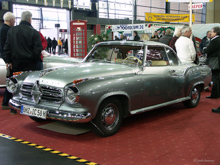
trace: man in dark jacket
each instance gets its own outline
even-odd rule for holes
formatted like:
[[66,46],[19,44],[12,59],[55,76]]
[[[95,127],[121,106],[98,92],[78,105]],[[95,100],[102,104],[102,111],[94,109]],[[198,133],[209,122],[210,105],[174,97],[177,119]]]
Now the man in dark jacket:
[[55,36],[52,41],[52,51],[54,55],[55,55],[57,43],[56,39],[55,41]]
[[[21,15],[21,21],[19,25],[11,28],[8,32],[7,37],[7,39],[3,49],[5,58],[6,66],[11,68],[13,72],[25,71],[36,70],[37,63],[40,59],[42,49],[42,45],[40,37],[39,32],[34,29],[31,25],[32,14],[28,11],[24,11]],[[15,114],[16,112],[15,110],[11,110],[11,113]]]
[[[3,17],[4,21],[4,24],[1,26],[0,31],[0,56],[1,54],[3,55],[3,51],[4,45],[6,41],[7,35],[9,29],[14,26],[15,22],[15,17],[12,12],[8,12],[6,13],[5,13]],[[2,104],[2,110],[9,109],[11,108],[8,105],[9,100],[12,98],[12,94],[7,91],[9,90],[5,89],[4,96]],[[4,62],[5,60],[5,58],[3,57]],[[1,55],[0,57],[1,59]]]
[[40,36],[38,31],[35,30],[31,25],[32,16],[31,12],[27,11],[23,11],[21,17],[21,21],[19,25],[12,28],[8,31],[7,39],[4,48],[4,55],[6,60],[6,64],[12,68],[13,72],[35,70],[37,61],[39,61],[41,55],[42,47]]
[[49,53],[51,53],[52,41],[50,38],[51,37],[48,37],[47,42],[48,46],[47,47]]
[[[220,53],[219,55],[220,49],[220,27],[215,27],[212,29],[211,36],[212,39],[211,39],[210,43],[206,49],[204,49],[204,53],[207,53],[207,62],[209,62],[209,59],[213,57],[215,57],[219,59],[220,61]],[[220,70],[218,69],[212,69],[212,76],[213,85],[211,93],[211,95],[209,96],[206,97],[210,99],[215,99],[220,98]],[[216,110],[212,112],[220,112]],[[220,65],[218,62],[219,66],[220,68]],[[210,67],[212,68],[212,66]]]
[[171,34],[173,32],[169,29],[167,29],[164,36],[159,39],[159,42],[163,43],[167,45],[169,45],[170,42],[172,38],[173,38]]
[[206,35],[201,41],[200,46],[199,44],[200,50],[200,51],[203,55],[204,53],[203,48],[207,47],[209,45],[211,38],[211,31],[207,31]]
[[137,31],[134,31],[134,41],[139,41],[140,39],[140,38]]

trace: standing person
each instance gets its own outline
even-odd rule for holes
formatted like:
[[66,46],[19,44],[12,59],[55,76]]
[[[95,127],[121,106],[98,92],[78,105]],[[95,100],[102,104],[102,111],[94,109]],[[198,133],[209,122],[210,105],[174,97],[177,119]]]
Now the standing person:
[[124,35],[122,34],[121,33],[120,38],[119,40],[123,40],[124,39]]
[[64,45],[65,53],[68,54],[68,40],[67,38]]
[[55,41],[55,36],[52,41],[52,51],[54,55],[55,55],[57,43],[56,39]]
[[61,51],[62,47],[62,42],[60,37],[58,40],[58,55],[61,55],[59,54],[63,51]]
[[[218,58],[220,62],[220,27],[214,27],[211,32],[211,41],[207,48],[205,49],[204,50],[205,53],[207,53],[207,63],[209,60],[209,58],[214,57],[218,57]],[[213,70],[212,68],[212,76],[213,86],[210,97],[209,95],[206,97],[212,99],[219,98],[220,96],[220,70],[218,69]],[[220,66],[219,67],[220,69]]]
[[211,40],[211,31],[207,31],[206,35],[201,41],[199,47],[200,47],[200,51],[203,55],[204,53],[203,48],[206,48],[209,44]]
[[182,28],[180,27],[176,27],[175,29],[173,38],[170,40],[169,46],[176,52],[175,44],[177,40],[181,35],[181,32]]
[[[37,63],[36,68],[36,70],[43,70],[43,55],[41,51],[41,57]],[[46,49],[47,45],[47,41],[44,37],[40,31],[39,32],[42,45],[42,49],[43,47],[42,51]]]
[[187,26],[184,26],[182,29],[182,34],[177,40],[175,44],[176,49],[178,58],[179,58],[182,63],[194,63],[194,62],[196,58],[196,53],[195,48],[193,42],[190,38],[191,34],[192,34],[192,30],[191,27]]
[[48,37],[47,42],[48,46],[47,47],[48,52],[51,53],[52,42],[50,38],[51,37]]
[[[0,57],[1,59],[1,54],[3,59],[5,62],[5,56],[3,54],[4,53],[3,50],[6,40],[7,36],[7,34],[10,28],[14,26],[15,22],[15,18],[14,14],[10,12],[6,12],[3,17],[4,23],[1,27],[0,30]],[[11,108],[8,105],[9,100],[11,99],[13,95],[9,92],[8,91],[6,87],[5,89],[2,105],[2,110],[9,109]]]
[[[32,19],[32,13],[28,11],[24,11],[21,15],[21,21],[19,25],[13,27],[8,31],[7,38],[4,48],[4,53],[7,67],[11,68],[13,72],[25,71],[36,70],[36,63],[39,61],[41,53],[42,47],[39,32],[34,29],[31,25]],[[16,113],[16,111],[11,110],[11,113]]]
[[170,42],[172,38],[173,38],[171,34],[173,32],[169,29],[167,29],[164,36],[162,36],[159,40],[159,42],[163,43],[167,45],[169,45]]
[[151,39],[159,39],[161,37],[159,36],[157,31],[155,31],[153,35],[152,34]]
[[115,40],[121,40],[116,36],[115,36]]
[[137,31],[134,31],[134,41],[140,41],[140,38]]

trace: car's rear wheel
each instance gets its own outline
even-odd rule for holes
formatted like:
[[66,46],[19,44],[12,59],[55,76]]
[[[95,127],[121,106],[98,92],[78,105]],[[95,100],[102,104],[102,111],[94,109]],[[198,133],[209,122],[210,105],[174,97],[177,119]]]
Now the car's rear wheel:
[[183,102],[184,106],[188,108],[193,108],[197,106],[200,100],[201,92],[201,90],[199,86],[196,86],[192,88],[191,95],[190,94],[191,98],[191,99],[188,100]]
[[50,120],[48,119],[43,119],[31,116],[29,116],[31,119],[37,122],[44,122]]
[[92,123],[94,127],[93,130],[97,135],[105,137],[113,135],[118,132],[122,123],[123,118],[123,114],[121,102],[117,99],[115,98],[111,98],[102,102],[99,108],[95,118],[93,119]]

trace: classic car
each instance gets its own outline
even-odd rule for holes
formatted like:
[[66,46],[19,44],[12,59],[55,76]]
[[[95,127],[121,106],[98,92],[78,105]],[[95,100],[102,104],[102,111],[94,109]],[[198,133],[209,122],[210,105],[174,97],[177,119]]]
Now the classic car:
[[13,97],[10,101],[10,107],[24,115],[28,115],[32,119],[36,121],[43,121],[47,119],[59,120],[82,123],[90,122],[93,127],[93,131],[98,135],[103,136],[110,136],[117,133],[122,123],[123,118],[132,115],[181,102],[187,107],[192,108],[197,106],[200,100],[201,91],[208,87],[211,80],[211,71],[209,67],[205,65],[187,64],[182,64],[175,53],[170,47],[160,43],[151,41],[142,42],[138,41],[108,41],[97,43],[83,60],[82,63],[77,63],[71,66],[48,69],[42,71],[30,72],[25,72],[19,75],[7,79],[7,89],[13,93]]
[[[44,57],[43,67],[44,69],[60,66],[67,66],[71,65],[75,63],[81,62],[82,60],[75,58],[66,57],[56,56],[51,56],[49,57]],[[4,60],[1,57],[0,60],[0,87],[5,87],[6,85],[6,68]]]

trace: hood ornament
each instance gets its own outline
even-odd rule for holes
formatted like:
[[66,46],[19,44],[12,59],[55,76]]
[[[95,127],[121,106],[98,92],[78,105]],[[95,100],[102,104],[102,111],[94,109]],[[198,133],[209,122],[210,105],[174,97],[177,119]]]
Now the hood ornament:
[[36,81],[36,82],[32,88],[31,92],[32,98],[32,100],[36,103],[34,104],[38,104],[41,99],[42,94],[42,90],[39,85],[39,81]]

